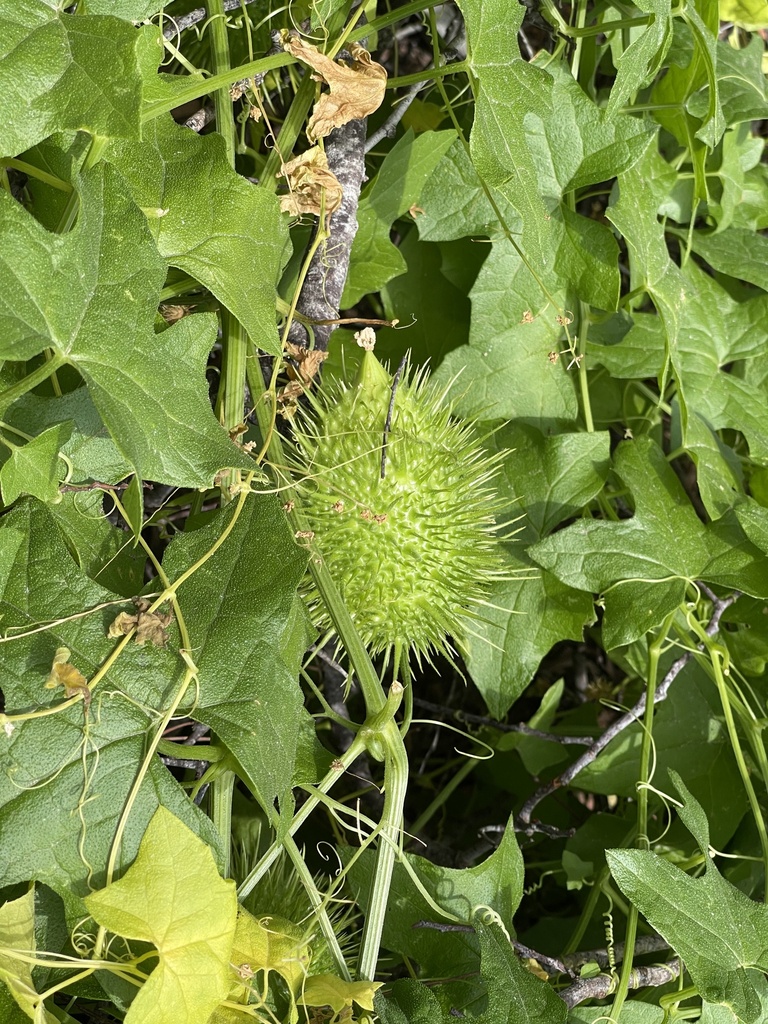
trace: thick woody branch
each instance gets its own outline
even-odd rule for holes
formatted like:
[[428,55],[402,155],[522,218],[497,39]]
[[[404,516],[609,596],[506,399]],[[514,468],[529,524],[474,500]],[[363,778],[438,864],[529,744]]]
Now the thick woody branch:
[[[558,993],[561,999],[571,1008],[589,999],[605,998],[615,990],[616,978],[605,973],[592,978],[582,979]],[[681,961],[676,958],[663,965],[638,966],[631,971],[628,984],[630,989],[637,989],[647,987],[661,987],[677,979],[682,971]]]
[[[342,203],[330,218],[328,239],[315,251],[303,284],[297,307],[298,312],[311,322],[332,320],[338,318],[341,300],[348,273],[351,249],[357,230],[357,212],[360,192],[365,176],[365,164],[366,118],[351,121],[332,132],[324,145],[329,167],[343,187]],[[314,348],[325,351],[335,325],[319,323],[314,328]],[[288,339],[295,344],[308,345],[308,334],[301,324],[293,322]]]

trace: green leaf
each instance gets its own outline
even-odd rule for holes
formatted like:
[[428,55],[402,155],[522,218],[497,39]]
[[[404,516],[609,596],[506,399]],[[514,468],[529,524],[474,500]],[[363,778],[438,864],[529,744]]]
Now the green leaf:
[[768,238],[751,230],[744,228],[732,228],[715,234],[698,231],[691,232],[690,240],[692,249],[717,271],[750,283],[768,291]]
[[[765,75],[762,69],[762,58],[764,47],[758,35],[751,38],[746,46],[740,49],[735,48],[725,41],[717,43],[717,69],[718,85],[724,120],[727,126],[764,118],[768,107],[768,97]],[[709,102],[709,90],[706,86],[701,92],[693,95],[688,102],[688,109],[693,116],[702,117]],[[764,9],[768,19],[768,5],[762,4]]]
[[[665,779],[668,769],[678,773],[695,796],[707,806],[712,820],[712,842],[721,849],[733,836],[747,809],[747,799],[740,781],[739,771],[724,721],[720,699],[705,671],[698,664],[692,663],[685,667],[673,684],[665,701],[658,705],[654,715],[653,734],[657,778]],[[624,731],[578,776],[578,785],[592,792],[633,798],[636,792],[643,738],[643,726],[637,722]],[[671,652],[660,667],[661,677],[674,659]]]
[[[434,376],[444,387],[460,373],[455,388],[457,413],[461,416],[486,420],[515,418],[529,422],[543,430],[558,429],[576,419],[578,410],[573,381],[563,360],[554,366],[546,356],[549,352],[563,347],[559,340],[563,331],[555,319],[555,311],[542,301],[540,288],[516,250],[506,240],[494,243],[471,292],[472,314],[469,345],[461,347],[448,354]],[[534,322],[524,322],[526,310],[534,314]]]
[[4,1024],[28,1024],[29,1017],[22,1011],[7,987],[3,985],[0,988],[0,1017],[4,1022]]
[[655,76],[671,43],[673,22],[670,0],[642,0],[636,4],[640,10],[650,15],[649,25],[626,47],[616,61],[616,77],[611,88],[607,108],[608,115],[612,117],[618,113],[621,107]]
[[523,424],[515,424],[498,430],[488,441],[493,450],[509,452],[503,463],[499,490],[504,497],[509,499],[509,512],[514,513],[517,507],[523,516],[519,524],[521,532],[517,535],[521,541],[532,543],[547,535],[564,520],[576,516],[602,489],[610,468],[610,434],[606,431],[587,433],[564,433],[548,436],[537,429]]
[[[734,361],[759,362],[768,341],[768,296],[763,295],[737,303],[714,279],[689,262],[685,274],[675,275],[684,288],[685,302],[680,304],[675,316],[677,332],[674,360],[674,370],[681,402],[681,441],[697,463],[698,482],[707,511],[716,519],[732,506],[742,490],[729,463],[738,464],[714,432],[727,427],[743,432],[755,461],[768,460],[768,432],[765,421],[765,394],[742,375],[729,371]],[[640,378],[662,374],[664,362],[662,319],[637,313],[631,330],[615,346],[590,345],[590,353],[616,376]]]
[[66,467],[59,454],[72,431],[72,423],[66,422],[49,428],[23,445],[13,447],[9,457],[0,470],[0,485],[4,504],[9,507],[22,494],[32,495],[44,502],[53,504],[61,500],[59,489],[60,479],[66,475]]
[[128,183],[134,201],[143,209],[159,211],[148,221],[160,253],[169,264],[183,270],[210,290],[240,321],[256,346],[275,355],[281,354],[275,319],[275,288],[287,251],[287,218],[280,213],[278,198],[268,189],[255,187],[229,165],[223,138],[218,133],[203,137],[176,124],[169,115],[151,120],[144,128],[141,141],[112,142],[103,155],[120,170]]
[[[93,694],[90,712],[86,719],[82,702],[43,717],[6,721],[0,736],[5,771],[0,774],[0,812],[4,826],[0,831],[0,886],[34,878],[45,882],[63,897],[72,923],[84,914],[80,898],[88,893],[90,879],[101,880],[119,817],[145,754],[147,734],[156,725],[156,710],[166,706],[171,685],[181,679],[181,661],[171,649],[129,645]],[[0,606],[4,632],[17,638],[3,645],[5,714],[47,710],[62,702],[62,693],[44,688],[57,647],[69,647],[73,666],[89,680],[113,651],[116,643],[107,637],[107,628],[125,602],[87,578],[72,561],[48,508],[26,499],[4,517],[0,531],[1,567],[9,570],[2,588]],[[145,826],[161,802],[214,846],[218,839],[209,819],[191,802],[158,759],[153,761],[133,805],[117,867],[125,866],[134,857]],[[45,822],[45,829],[29,828],[31,821]],[[43,632],[37,627],[57,620]]]
[[[419,204],[423,211],[416,219],[420,237],[426,241],[456,240],[475,235],[499,235],[498,216],[482,187],[479,177],[462,141],[457,139],[443,156],[434,173],[425,183]],[[514,206],[499,194],[495,199],[501,214],[510,230],[518,234],[522,227],[522,221]]]
[[153,16],[165,7],[164,0],[88,0],[88,14],[93,15],[108,15],[128,21],[136,22]]
[[0,909],[0,977],[7,987],[17,1007],[21,1008],[28,1018],[33,1018],[37,1024],[54,1024],[57,1019],[41,1005],[32,975],[32,965],[10,955],[6,950],[13,950],[34,955],[36,945],[35,932],[35,897],[34,888],[30,888],[26,894],[18,899],[6,902]]
[[330,17],[345,6],[346,0],[312,0],[311,5],[311,28],[316,29],[320,26],[324,26]]
[[237,922],[230,961],[235,967],[230,976],[231,988],[229,998],[238,1002],[244,999],[250,987],[250,980],[242,976],[237,969],[240,965],[246,965],[255,973],[262,971],[267,975],[274,972],[283,978],[293,998],[301,992],[311,954],[306,935],[303,929],[281,918],[270,916],[256,918],[243,908],[238,907]]
[[747,176],[755,167],[759,166],[763,148],[761,140],[751,134],[749,122],[739,124],[736,129],[727,131],[724,136],[722,146],[722,157],[718,174],[722,187],[719,204],[712,200],[709,205],[710,213],[716,221],[718,231],[723,230],[736,222],[739,207],[744,201],[749,189]]
[[468,668],[492,715],[501,718],[529,683],[543,656],[562,639],[581,640],[584,626],[595,620],[592,598],[581,590],[567,586],[548,572],[537,569],[519,547],[535,542],[552,530],[564,519],[574,517],[602,488],[609,469],[609,435],[605,433],[562,434],[546,437],[536,428],[517,424],[496,431],[489,442],[496,451],[508,450],[498,491],[509,500],[507,517],[521,516],[520,531],[511,550],[510,568],[520,570],[522,578],[496,583],[489,597],[489,606],[481,609],[483,638],[471,639]]
[[377,992],[374,1001],[374,1007],[382,1024],[444,1024],[445,1019],[441,1007],[430,988],[411,979],[399,979],[389,988],[386,998],[381,992]]
[[[621,1012],[621,1024],[664,1024],[665,1012],[658,1006],[634,1000],[629,1000],[623,1004]],[[570,1011],[567,1020],[569,1024],[605,1024],[605,1007],[585,1007],[579,1006]],[[704,1024],[703,1017],[698,1024]],[[716,1024],[712,1020],[709,1024]]]
[[398,252],[407,263],[407,272],[384,286],[381,292],[386,317],[399,319],[408,329],[382,327],[377,333],[377,351],[387,358],[391,367],[396,367],[408,351],[415,365],[428,362],[431,367],[437,367],[448,352],[468,342],[471,308],[467,295],[446,278],[443,269],[445,261],[443,248],[435,243],[421,241],[413,229],[406,233]]
[[630,115],[617,115],[611,118],[587,96],[565,65],[554,62],[546,68],[553,81],[550,108],[543,108],[540,102],[525,114],[526,137],[525,144],[533,155],[541,192],[548,201],[558,201],[569,192],[602,182],[627,171],[644,155],[655,134],[655,127]]
[[494,585],[488,599],[495,607],[484,607],[479,611],[483,621],[475,628],[482,635],[471,640],[467,664],[470,674],[493,717],[502,718],[530,682],[544,656],[561,640],[582,640],[584,627],[596,620],[592,596],[564,584],[548,572],[541,570],[527,558],[509,559],[509,569],[521,572],[520,578]]
[[81,387],[58,397],[43,397],[29,392],[15,402],[4,417],[9,425],[31,434],[68,421],[72,422],[72,431],[61,450],[67,457],[72,467],[70,483],[79,484],[95,480],[104,483],[116,483],[131,473],[131,466],[111,439],[86,387]]
[[385,983],[365,981],[350,982],[329,974],[309,976],[297,1001],[300,1005],[318,1007],[328,1005],[338,1014],[347,1007],[351,1009],[353,1001],[363,1009],[373,1012],[374,1006],[374,993]]
[[546,73],[521,58],[516,37],[524,16],[523,7],[512,8],[503,0],[458,0],[467,28],[469,62],[475,79],[475,115],[470,141],[472,160],[478,175],[517,209],[523,221],[523,247],[537,266],[544,266],[548,238],[547,211],[540,194],[535,163],[526,145],[526,127],[522,111],[546,113],[551,109],[551,81]]
[[[411,869],[435,902],[461,920],[471,923],[474,910],[480,906],[492,908],[504,921],[511,921],[522,897],[523,883],[523,860],[511,825],[505,831],[500,846],[480,864],[471,868],[455,869],[438,866],[419,856],[404,854]],[[396,864],[389,901],[389,912],[384,925],[383,945],[418,961],[425,976],[442,978],[478,969],[478,946],[476,937],[470,932],[441,932],[428,928],[414,928],[419,921],[436,921],[436,912],[415,886],[410,874],[402,864]],[[372,872],[375,868],[375,858],[367,853],[352,866],[350,874],[363,908],[367,907]]]
[[5,0],[0,7],[0,120],[3,126],[0,156],[15,156],[58,131],[83,130],[100,137],[138,138],[141,83],[137,58],[137,33],[133,27],[115,18],[65,15],[40,0]]
[[[761,1002],[747,969],[754,967],[764,971],[768,965],[768,911],[764,904],[753,902],[723,878],[707,854],[705,876],[695,879],[655,854],[645,851],[607,850],[608,861],[614,878],[624,894],[635,904],[654,929],[659,932],[682,957],[694,983],[704,999],[712,1003],[725,1003],[747,1024],[760,1020],[762,1011]],[[678,779],[677,785],[685,804],[681,814],[689,828],[693,826],[703,840],[706,836],[703,811]]]
[[[716,4],[709,1],[701,4],[702,15],[693,7],[686,9],[684,21],[677,21],[675,25],[673,48],[678,54],[690,54],[690,59],[682,66],[678,63],[672,63],[664,76],[657,81],[651,94],[651,102],[655,105],[653,118],[675,137],[680,144],[691,146],[698,199],[706,198],[707,190],[703,175],[704,144],[711,149],[719,142],[725,127],[725,121],[720,103],[717,74],[717,49],[718,17]],[[706,85],[708,86],[708,102],[700,117],[693,116],[687,109],[687,100]]]
[[[306,640],[306,624],[292,616],[296,588],[304,573],[308,555],[294,542],[279,504],[273,496],[249,497],[226,540],[177,591],[188,629],[201,684],[193,717],[209,725],[235,755],[252,790],[266,810],[271,810],[276,797],[285,801],[292,784],[303,710],[303,696],[296,677],[304,647],[285,635],[287,622]],[[162,565],[172,580],[204,556],[230,524],[237,509],[234,502],[208,525],[194,532],[177,536],[168,548]]]
[[13,360],[28,359],[49,346],[82,372],[95,405],[115,442],[143,478],[186,487],[208,487],[219,470],[226,467],[252,468],[253,463],[232,444],[211,411],[203,368],[216,336],[216,319],[209,315],[188,316],[158,336],[153,332],[154,315],[166,268],[150,235],[145,218],[126,193],[122,179],[112,168],[99,164],[82,178],[80,219],[74,229],[66,235],[50,235],[4,191],[0,196],[0,224],[5,240],[0,266],[0,323],[3,329],[1,355]]
[[632,282],[636,288],[644,288],[654,304],[663,326],[666,350],[674,365],[676,360],[679,321],[685,298],[683,283],[679,270],[670,259],[662,227],[656,219],[657,197],[669,168],[654,147],[649,147],[640,161],[629,171],[619,176],[619,201],[607,210],[606,215],[623,236],[630,254],[634,277]]
[[351,308],[366,294],[377,292],[388,281],[406,271],[406,263],[398,249],[390,240],[392,224],[419,201],[421,191],[445,153],[456,139],[455,130],[428,132],[417,137],[410,131],[406,132],[387,155],[372,182],[361,198],[358,210],[358,228],[350,254],[350,267],[341,304],[342,308]]
[[655,444],[646,437],[619,444],[614,457],[614,468],[635,498],[635,514],[632,519],[616,522],[584,519],[533,546],[529,553],[537,562],[571,587],[605,594],[604,641],[607,649],[630,642],[661,621],[683,598],[686,582],[699,576],[709,561],[709,551],[703,524],[699,521],[674,473]]
[[[125,532],[112,525],[106,515],[104,492],[100,490],[64,494],[61,502],[51,507],[51,513],[64,538],[70,553],[83,573],[101,586],[125,597],[133,597],[143,589],[146,555],[143,549],[135,547]],[[111,499],[107,498],[107,508]]]
[[159,807],[149,824],[133,864],[120,880],[85,898],[86,907],[95,920],[110,931],[128,939],[150,942],[158,949],[159,962],[137,994],[125,1019],[127,1024],[201,1024],[227,996],[230,982],[230,958],[235,930],[237,909],[234,881],[221,879],[210,850],[166,809]]
[[476,1018],[480,1024],[538,1024],[546,1019],[547,1024],[564,1024],[567,1016],[566,1005],[548,984],[535,976],[522,965],[503,928],[496,923],[487,924],[477,921],[476,925],[481,951],[480,971],[488,991],[488,1010]]
[[557,268],[575,289],[578,297],[583,301],[604,310],[616,310],[620,289],[620,277],[618,265],[618,245],[608,226],[573,212],[562,203],[553,214],[553,231]]

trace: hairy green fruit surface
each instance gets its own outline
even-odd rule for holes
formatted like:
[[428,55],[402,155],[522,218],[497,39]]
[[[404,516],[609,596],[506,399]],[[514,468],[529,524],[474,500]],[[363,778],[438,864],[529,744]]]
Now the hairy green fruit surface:
[[[445,392],[436,391],[423,372],[394,381],[371,352],[365,352],[355,385],[331,388],[315,401],[315,409],[297,424],[297,473],[304,500],[302,511],[319,550],[368,649],[374,653],[402,647],[428,657],[433,650],[448,651],[447,636],[463,648],[479,603],[493,580],[503,574],[501,549],[496,535],[494,514],[500,507],[491,484],[499,461],[480,446],[472,427],[453,420]],[[309,600],[314,622],[323,631],[332,624],[316,590],[310,589]]]

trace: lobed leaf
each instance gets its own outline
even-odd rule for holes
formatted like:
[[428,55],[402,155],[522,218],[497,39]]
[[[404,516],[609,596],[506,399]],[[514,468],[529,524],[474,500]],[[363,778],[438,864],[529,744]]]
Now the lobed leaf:
[[83,176],[80,189],[81,211],[77,225],[66,235],[51,235],[5,192],[0,193],[0,222],[6,241],[0,261],[0,354],[11,360],[27,360],[48,347],[71,362],[84,376],[92,399],[116,444],[141,477],[187,487],[209,487],[220,468],[251,468],[252,462],[230,441],[212,413],[204,373],[205,363],[216,334],[215,318],[209,315],[189,316],[159,335],[154,334],[154,317],[166,267],[152,239],[143,215],[127,193],[123,179],[113,168],[100,164]]
[[86,907],[95,920],[110,931],[129,939],[150,942],[157,948],[159,962],[137,994],[125,1018],[127,1024],[197,1024],[207,1020],[229,991],[230,962],[236,922],[237,906],[234,881],[221,879],[210,849],[165,808],[159,807],[148,825],[134,862],[121,879],[85,898]]
[[55,6],[35,0],[4,0],[0,5],[0,118],[3,128],[0,138],[0,156],[15,156],[56,132],[82,129],[94,136],[138,139],[140,134],[139,116],[142,92],[137,53],[138,35],[132,26],[110,16],[74,16],[61,13]]

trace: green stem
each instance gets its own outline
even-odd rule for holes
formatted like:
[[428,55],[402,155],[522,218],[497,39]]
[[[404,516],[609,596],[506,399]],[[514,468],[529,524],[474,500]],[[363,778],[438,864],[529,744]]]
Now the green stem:
[[464,781],[480,762],[477,758],[467,759],[451,776],[447,784],[442,787],[440,791],[413,824],[409,825],[409,833],[418,835],[435,814],[448,800],[451,795]]
[[[341,763],[346,766],[375,739],[374,748],[384,758],[385,798],[378,838],[376,868],[363,935],[357,972],[360,979],[373,980],[381,941],[395,861],[401,847],[404,802],[408,784],[409,764],[402,737],[394,717],[402,692],[401,686],[391,686],[389,697],[385,699],[378,676],[346,606],[327,568],[320,552],[310,543],[311,554],[309,567],[315,585],[324,603],[357,677],[366,704],[366,722],[342,758]],[[273,427],[270,410],[259,398],[264,392],[260,386],[254,393],[257,422],[264,438],[270,437],[267,451],[273,466],[285,465],[281,439]],[[241,886],[240,892],[249,891],[271,863],[265,856]],[[287,515],[295,530],[307,532],[300,511],[300,495],[295,495],[296,505]],[[293,834],[315,805],[311,797],[294,818],[288,833]],[[339,776],[338,768],[327,776],[320,788],[325,793]],[[279,850],[270,853],[273,860]]]
[[317,87],[310,75],[306,73],[297,90],[287,115],[266,161],[260,180],[260,185],[272,191],[276,190],[278,182],[277,175],[283,163],[288,160],[306,120],[316,94]]
[[750,771],[745,759],[733,714],[729,692],[723,668],[724,651],[722,647],[712,638],[707,633],[698,621],[694,620],[692,625],[697,636],[703,645],[710,661],[722,707],[732,749],[748,799],[760,841],[763,860],[764,877],[768,878],[768,835],[765,818],[752,782]]
[[363,934],[357,972],[359,980],[374,980],[385,919],[387,915],[392,876],[396,859],[401,854],[403,813],[408,781],[409,767],[407,755],[396,722],[391,720],[382,737],[387,749],[384,778],[385,798],[380,827],[373,881]]
[[318,890],[311,873],[299,849],[291,836],[287,836],[283,842],[285,848],[297,874],[304,887],[315,915],[320,925],[321,930],[341,976],[345,981],[351,981],[352,977],[342,951],[335,931],[324,901]]
[[[227,310],[222,310],[221,316],[222,336],[222,370],[216,410],[220,423],[231,433],[244,421],[247,340],[242,324]],[[229,75],[231,68],[227,29],[223,0],[211,0],[209,11],[211,18],[209,26],[212,62],[216,79]],[[228,88],[223,86],[214,92],[217,130],[224,140],[228,163],[235,168],[236,131],[232,113],[232,102]],[[227,482],[234,484],[240,474],[234,473],[222,482],[221,495],[223,503],[229,500]]]
[[443,0],[432,0],[432,2],[425,2],[425,0],[410,0],[410,1],[385,14],[378,17],[365,24],[357,26],[348,36],[349,41],[357,41],[382,29],[403,20],[413,14],[428,10],[440,5]]
[[20,381],[0,393],[0,417],[4,414],[13,402],[46,380],[68,361],[60,353],[53,353],[51,357],[44,362]]
[[0,162],[0,166],[7,168],[13,168],[18,170],[30,177],[39,180],[44,183],[55,189],[69,193],[73,191],[71,184],[55,176],[50,174],[35,166],[19,159],[13,158],[3,158]]
[[221,841],[224,859],[222,873],[224,878],[231,878],[231,841],[233,793],[237,775],[231,771],[227,771],[214,778],[211,783],[212,803],[212,819]]
[[[649,849],[648,826],[648,787],[651,759],[655,693],[658,676],[659,661],[666,646],[669,630],[677,613],[677,608],[665,621],[649,648],[645,707],[637,791],[637,846],[645,850]],[[621,972],[610,1015],[617,1020],[628,995],[633,965],[634,950],[639,916],[634,903],[629,909],[625,933],[625,946]]]
[[[328,793],[358,756],[366,751],[365,745],[357,736],[341,757],[337,760],[317,787],[317,794],[311,794],[291,821],[287,834],[291,836],[295,835],[321,800],[322,795]],[[274,842],[239,886],[237,894],[240,903],[246,898],[277,859],[283,848],[281,842]]]
[[251,77],[295,63],[297,59],[287,53],[281,53],[268,56],[247,63],[217,75],[190,77],[189,85],[174,91],[172,96],[146,104],[141,114],[140,121],[145,123],[191,101],[213,93],[219,88],[224,87],[228,89],[238,80]]
[[[231,66],[226,19],[223,0],[209,0],[208,10],[209,14],[208,32],[211,40],[211,54],[214,73],[213,79],[228,78],[231,71]],[[236,133],[232,112],[232,102],[228,86],[223,82],[221,87],[217,88],[213,94],[216,116],[216,129],[225,142],[227,159],[231,167],[235,166]]]
[[464,60],[447,64],[443,63],[436,67],[420,72],[389,79],[387,83],[387,89],[393,89],[412,85],[422,82],[441,79],[445,75],[468,72],[470,68],[469,61]]

